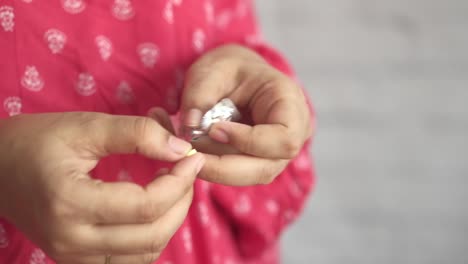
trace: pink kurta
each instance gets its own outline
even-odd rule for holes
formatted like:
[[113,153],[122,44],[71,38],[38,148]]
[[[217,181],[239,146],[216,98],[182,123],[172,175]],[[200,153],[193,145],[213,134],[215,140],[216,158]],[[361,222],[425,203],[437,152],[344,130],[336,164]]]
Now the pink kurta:
[[[78,111],[95,111],[121,115],[145,115],[150,107],[161,106],[173,114],[178,112],[184,73],[193,61],[207,50],[225,43],[238,43],[255,50],[274,66],[292,77],[291,69],[280,55],[263,43],[260,37],[251,0],[15,0],[0,0],[0,104],[0,117],[4,118],[22,113]],[[297,217],[313,184],[313,171],[306,146],[301,153],[273,183],[267,186],[239,187],[223,186],[197,180],[193,204],[185,222],[173,238],[157,262],[163,264],[225,264],[244,263],[271,264],[279,262],[278,239],[284,227]],[[93,172],[94,177],[110,181],[131,181],[141,184],[148,183],[163,164],[132,155],[119,155],[105,158]],[[0,218],[0,264],[40,264],[53,263],[39,248],[30,242],[11,224]]]

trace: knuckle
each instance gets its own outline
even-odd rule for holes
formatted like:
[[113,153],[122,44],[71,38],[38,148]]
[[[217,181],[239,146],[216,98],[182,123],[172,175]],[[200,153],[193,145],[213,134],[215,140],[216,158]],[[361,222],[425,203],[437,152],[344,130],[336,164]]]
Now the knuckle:
[[263,185],[267,185],[273,182],[274,178],[275,180],[276,173],[273,169],[273,167],[267,164],[262,166],[258,177],[257,180],[258,178],[257,184]]
[[155,121],[147,117],[135,117],[133,123],[133,127],[135,135],[138,138],[145,138],[146,135],[149,134],[149,130],[151,129],[151,125]]
[[145,222],[149,222],[153,221],[158,217],[159,213],[157,209],[158,206],[152,201],[148,199],[143,199],[138,206],[138,217],[141,221]]
[[257,184],[263,185],[267,185],[273,182],[276,178],[286,167],[288,163],[288,160],[277,160],[275,161],[269,162],[264,164],[261,168],[259,175]]
[[[55,223],[55,230],[47,230],[45,234],[48,239],[45,244],[43,248],[50,256],[56,259],[67,256],[72,255],[80,254],[84,249],[83,245],[84,237],[79,230],[69,225],[64,225],[59,223]],[[56,231],[61,230],[63,231]]]
[[200,178],[204,180],[206,180],[210,182],[221,183],[222,179],[223,179],[222,175],[223,175],[222,169],[220,165],[222,162],[222,156],[213,156],[216,160],[213,162],[207,162],[206,164],[200,172],[198,176]]
[[180,186],[182,195],[183,194],[186,194],[190,192],[192,190],[193,186],[193,182],[194,180],[195,182],[196,175],[194,174],[189,176],[193,176],[193,181],[190,181],[188,179],[189,177],[184,178],[184,179],[179,178],[175,181],[177,181],[177,185]]
[[268,185],[272,183],[274,179],[274,177],[270,175],[261,175],[258,179],[257,184],[260,185]]
[[297,156],[302,147],[302,143],[297,137],[289,136],[283,143],[283,147],[285,155],[285,158],[291,159]]
[[64,214],[64,212],[63,212],[65,208],[62,204],[55,202],[51,202],[47,207],[47,209],[48,215],[49,213],[52,218],[57,218]]
[[56,200],[51,201],[48,206],[47,211],[51,219],[64,219],[68,218],[73,217],[73,210],[71,202],[69,205],[58,201],[60,199],[54,199]]
[[149,242],[148,252],[156,253],[160,253],[166,246],[167,245],[167,241],[162,240],[164,239],[158,238],[154,239],[154,238]]
[[[136,117],[133,122],[133,138],[136,148],[136,152],[141,153],[139,152],[147,153],[151,148],[152,143],[151,143],[154,139],[159,140],[165,136],[168,137],[168,133],[164,133],[164,129],[160,129],[160,131],[154,131],[161,127],[156,121],[150,118],[146,117]],[[166,140],[167,142],[167,137]]]
[[75,120],[79,120],[79,124],[86,130],[95,128],[102,125],[101,120],[103,118],[107,115],[106,114],[87,112],[77,112],[79,113],[73,113],[73,115],[75,116],[69,117],[74,119]]
[[[210,174],[210,177],[214,182],[219,183],[223,183],[223,179],[224,179],[223,175],[224,175],[222,167],[217,164],[215,166],[214,165]],[[221,163],[220,161],[219,164]]]
[[240,144],[241,144],[242,151],[246,153],[253,153],[253,152],[255,149],[255,137],[254,133],[247,133],[243,138]]
[[43,246],[44,251],[51,257],[55,259],[56,259],[60,258],[68,253],[69,253],[68,247],[67,244],[60,240],[51,240]]
[[153,253],[146,254],[142,256],[142,263],[145,264],[153,263],[155,261],[159,258],[160,254],[159,252],[151,252]]

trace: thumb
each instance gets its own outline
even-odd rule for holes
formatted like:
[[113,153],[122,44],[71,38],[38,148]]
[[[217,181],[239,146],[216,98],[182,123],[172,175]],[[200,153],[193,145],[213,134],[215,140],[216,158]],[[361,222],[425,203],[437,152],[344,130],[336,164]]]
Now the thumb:
[[129,154],[134,153],[142,155],[148,158],[169,161],[176,161],[184,157],[192,148],[191,144],[181,139],[176,137],[166,130],[153,119],[146,117],[121,116],[103,115],[106,116],[97,122],[96,128],[93,128],[90,134],[91,140],[96,149],[96,156],[101,157],[111,154]]
[[182,96],[181,108],[182,114],[182,124],[189,127],[195,127],[199,126],[203,114],[223,98],[228,97],[236,86],[236,81],[234,77],[236,74],[233,66],[225,65],[222,69],[220,65],[216,66],[216,63],[208,63],[209,61],[201,60],[191,66],[191,67],[187,73],[184,89]]

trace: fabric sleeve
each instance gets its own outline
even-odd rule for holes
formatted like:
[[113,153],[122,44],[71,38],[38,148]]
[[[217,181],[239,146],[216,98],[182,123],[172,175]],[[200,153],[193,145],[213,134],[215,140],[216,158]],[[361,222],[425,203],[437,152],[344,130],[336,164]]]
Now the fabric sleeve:
[[[286,169],[269,185],[264,185],[245,187],[237,187],[214,185],[212,189],[212,199],[232,222],[232,229],[238,244],[240,252],[244,257],[254,257],[277,244],[279,237],[284,229],[298,217],[304,206],[306,200],[314,185],[314,171],[309,151],[311,141],[309,140],[303,147],[298,156],[290,162]],[[231,12],[229,25],[224,28],[218,28],[217,45],[232,43],[239,44],[249,48],[261,55],[267,62],[293,79],[296,80],[293,70],[283,56],[264,41],[260,37],[252,2],[250,1],[240,0],[235,7],[218,7],[219,16],[229,16],[227,12]],[[309,102],[312,119],[315,120],[311,105]],[[243,10],[244,16],[238,15],[239,10]],[[241,9],[240,4],[246,5]]]

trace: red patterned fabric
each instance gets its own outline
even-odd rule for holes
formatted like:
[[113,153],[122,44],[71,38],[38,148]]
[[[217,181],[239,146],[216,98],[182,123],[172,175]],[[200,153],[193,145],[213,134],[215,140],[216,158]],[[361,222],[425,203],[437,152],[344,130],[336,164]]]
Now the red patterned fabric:
[[[195,59],[208,50],[225,43],[239,43],[255,50],[274,66],[292,77],[291,69],[282,57],[261,40],[251,0],[62,0],[50,1],[28,0],[0,0],[0,102],[4,105],[0,110],[0,117],[4,118],[22,113],[78,111],[96,111],[114,114],[145,115],[150,107],[162,106],[172,114],[177,114],[185,71]],[[193,205],[186,220],[157,262],[163,264],[224,264],[245,263],[268,264],[279,263],[278,239],[283,229],[297,217],[313,184],[313,171],[306,146],[301,153],[271,185],[239,188],[212,184],[200,180],[196,182]],[[109,181],[133,181],[139,184],[147,184],[163,164],[138,157],[128,156],[111,156],[103,160],[95,170],[93,176]],[[53,263],[42,251],[26,239],[12,224],[0,219],[0,263],[19,263],[36,264]]]

